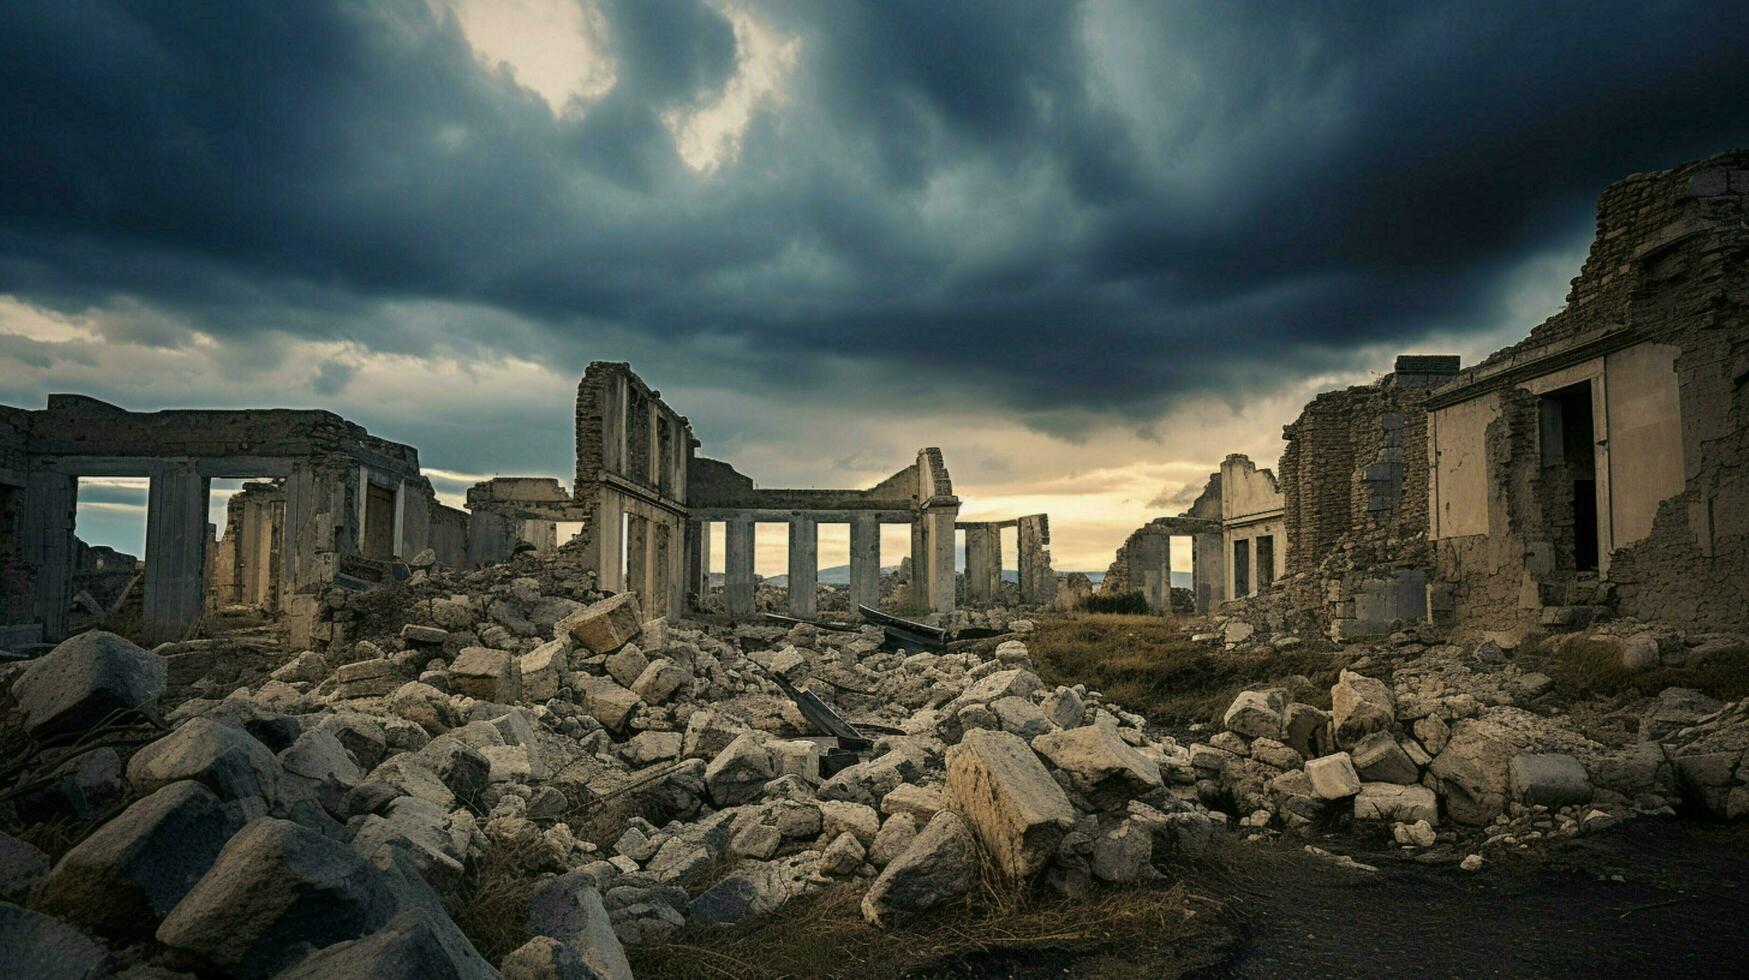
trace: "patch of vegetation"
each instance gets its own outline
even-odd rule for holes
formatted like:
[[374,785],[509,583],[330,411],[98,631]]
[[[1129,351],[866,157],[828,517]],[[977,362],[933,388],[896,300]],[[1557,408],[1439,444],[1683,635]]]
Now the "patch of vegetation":
[[1668,687],[1692,688],[1728,702],[1749,696],[1749,651],[1731,651],[1712,655],[1705,663],[1679,667],[1663,665],[1635,672],[1622,664],[1619,646],[1609,641],[1577,637],[1558,643],[1548,642],[1520,657],[1524,667],[1548,674],[1558,695],[1574,700],[1630,694],[1653,696]]
[[1083,597],[1079,604],[1080,611],[1088,613],[1145,616],[1151,614],[1144,592],[1136,591],[1110,594],[1090,593]]
[[[1217,721],[1239,691],[1258,686],[1291,686],[1295,699],[1328,708],[1329,691],[1341,669],[1351,664],[1353,657],[1330,644],[1309,642],[1289,650],[1257,649],[1228,651],[1217,645],[1195,643],[1177,622],[1159,617],[1106,614],[1074,614],[1040,619],[1027,645],[1043,680],[1053,685],[1084,683],[1130,709],[1168,726]],[[1295,676],[1304,676],[1310,686],[1288,684]]]
[[774,915],[724,929],[684,931],[665,942],[627,948],[637,976],[759,978],[817,977],[880,980],[899,977],[1054,975],[1097,977],[1175,976],[1216,963],[1232,943],[1232,935],[1217,918],[1213,901],[1189,894],[1182,886],[1150,885],[1099,889],[1075,900],[1015,889],[991,871],[988,860],[971,897],[881,930],[867,924],[859,914],[860,888],[844,885],[792,901]]
[[496,964],[531,938],[528,928],[530,899],[544,876],[536,866],[535,848],[489,841],[481,858],[472,865],[457,891],[446,904],[453,920],[482,956]]

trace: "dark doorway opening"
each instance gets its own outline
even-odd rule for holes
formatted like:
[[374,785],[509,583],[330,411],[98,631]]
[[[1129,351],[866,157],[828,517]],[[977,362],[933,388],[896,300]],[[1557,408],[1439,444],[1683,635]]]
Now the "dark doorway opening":
[[1275,561],[1273,543],[1273,535],[1261,535],[1255,539],[1256,546],[1257,579],[1259,591],[1268,590],[1274,582]]
[[1233,545],[1234,595],[1238,597],[1251,595],[1250,556],[1250,539],[1235,541]]
[[1587,380],[1549,392],[1541,397],[1542,450],[1545,484],[1550,490],[1550,524],[1574,571],[1597,571],[1599,564],[1599,515],[1595,466],[1596,448],[1591,381]]
[[367,482],[364,520],[363,551],[365,557],[380,560],[392,560],[395,556],[394,534],[395,526],[396,494],[394,490]]

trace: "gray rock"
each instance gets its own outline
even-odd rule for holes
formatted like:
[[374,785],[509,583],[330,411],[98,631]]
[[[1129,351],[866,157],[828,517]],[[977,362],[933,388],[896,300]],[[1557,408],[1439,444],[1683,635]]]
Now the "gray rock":
[[718,807],[739,805],[758,798],[763,785],[775,775],[769,753],[765,749],[759,737],[753,733],[746,733],[739,736],[720,752],[705,769],[705,782],[711,798]]
[[84,980],[98,975],[107,954],[99,944],[73,927],[54,918],[0,901],[0,975],[17,980]]
[[1115,883],[1129,882],[1152,874],[1152,857],[1153,835],[1136,821],[1127,818],[1094,839],[1090,865],[1093,876],[1102,880]]
[[966,893],[976,877],[976,844],[970,826],[956,813],[944,810],[932,818],[907,849],[891,861],[871,885],[862,900],[861,911],[867,922],[882,927],[889,925],[896,914],[922,912]]
[[86,731],[116,710],[141,707],[155,701],[166,687],[166,668],[161,659],[115,633],[92,631],[64,640],[46,655],[32,662],[11,686],[24,728],[37,737]]
[[1332,719],[1336,744],[1345,747],[1351,746],[1367,735],[1377,731],[1388,731],[1394,723],[1394,702],[1388,686],[1382,681],[1343,669],[1340,673],[1338,683],[1332,687]]
[[1360,793],[1354,797],[1354,819],[1409,823],[1424,820],[1431,824],[1438,823],[1438,801],[1433,791],[1422,786],[1408,786],[1390,783],[1363,783]]
[[382,928],[359,939],[338,943],[314,954],[276,976],[274,980],[454,980],[497,980],[498,975],[440,910],[406,908]]
[[1563,754],[1519,754],[1512,757],[1509,764],[1508,785],[1513,798],[1526,805],[1543,805],[1555,808],[1589,802],[1594,794],[1584,766],[1576,757]]
[[20,900],[29,893],[49,869],[50,863],[47,855],[32,845],[4,833],[0,833],[0,900],[11,901]]
[[193,718],[172,733],[138,750],[128,763],[127,777],[136,790],[147,794],[177,781],[193,780],[207,787],[222,800],[233,801],[254,797],[273,803],[279,801],[283,771],[280,762],[266,746],[242,729],[205,718]]
[[211,790],[191,780],[167,785],[138,801],[66,853],[43,880],[34,903],[39,910],[65,918],[105,936],[131,938],[147,931],[179,902],[211,866],[237,825]]
[[1283,713],[1288,705],[1285,691],[1278,689],[1241,691],[1223,715],[1223,724],[1226,730],[1247,737],[1260,737],[1279,738],[1283,732]]
[[595,654],[611,654],[641,633],[642,617],[635,593],[624,592],[590,605],[567,616],[556,625],[554,629],[566,629],[576,643]]
[[768,914],[781,907],[790,896],[790,892],[778,869],[770,864],[761,862],[740,867],[708,888],[688,905],[688,918],[693,924],[703,926],[729,925]]
[[1055,852],[1063,835],[1073,824],[1075,813],[1063,791],[1026,743],[1008,732],[971,731],[947,753],[947,795],[1007,875],[1022,879],[1041,869]]
[[1341,752],[1308,761],[1303,769],[1309,778],[1314,795],[1326,800],[1336,800],[1351,797],[1360,792],[1362,787],[1361,780],[1347,752]]
[[504,980],[598,980],[598,974],[585,963],[577,952],[555,939],[543,936],[534,938],[508,955],[501,964],[501,972]]
[[1143,795],[1162,786],[1159,766],[1127,743],[1112,730],[1102,725],[1088,725],[1079,728],[1042,735],[1032,740],[1032,748],[1068,776],[1072,786],[1096,806],[1106,809],[1120,808],[1129,799]]
[[580,871],[573,871],[539,885],[531,898],[528,924],[531,934],[557,939],[576,952],[584,962],[605,980],[632,980],[632,971],[600,895],[591,878]]
[[1379,731],[1366,736],[1357,741],[1349,752],[1354,766],[1362,781],[1385,782],[1407,785],[1419,782],[1420,774],[1418,767],[1389,731]]
[[344,845],[286,820],[264,819],[251,824],[228,842],[211,868],[163,920],[155,937],[168,946],[192,952],[217,968],[243,978],[270,977],[314,951],[360,937],[387,924],[399,906],[382,873]]
[[1693,689],[1671,687],[1663,690],[1650,703],[1639,720],[1639,738],[1643,741],[1659,741],[1679,730],[1696,724],[1724,707],[1724,703]]

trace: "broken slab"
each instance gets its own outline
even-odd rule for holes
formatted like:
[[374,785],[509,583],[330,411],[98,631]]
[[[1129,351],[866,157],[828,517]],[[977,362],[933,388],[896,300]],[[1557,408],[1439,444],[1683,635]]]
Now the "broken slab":
[[1075,813],[1061,787],[1052,779],[1047,769],[1022,739],[1009,733],[987,730],[973,730],[947,752],[947,795],[953,808],[961,813],[1006,874],[1015,879],[1027,877],[1041,869],[1053,856],[1064,834],[1074,825]]
[[641,633],[642,618],[637,596],[630,592],[623,592],[593,604],[567,617],[559,624],[568,628],[570,635],[575,642],[592,653],[600,655],[612,654]]
[[1585,767],[1576,757],[1564,754],[1515,754],[1509,762],[1508,785],[1513,798],[1526,806],[1541,805],[1555,808],[1586,803],[1592,799],[1593,791]]

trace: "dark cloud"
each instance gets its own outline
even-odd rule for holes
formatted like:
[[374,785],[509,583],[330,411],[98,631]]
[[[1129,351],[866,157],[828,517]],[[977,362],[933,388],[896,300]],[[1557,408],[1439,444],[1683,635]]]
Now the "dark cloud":
[[[0,13],[0,291],[49,308],[150,310],[111,338],[174,344],[178,319],[260,358],[274,357],[273,337],[338,339],[389,352],[501,352],[579,366],[616,335],[713,353],[673,362],[686,381],[735,375],[803,392],[840,378],[821,363],[855,364],[870,384],[1013,408],[1039,429],[1073,435],[1100,412],[1142,417],[1184,393],[1248,391],[1278,377],[1348,364],[1359,346],[1499,327],[1511,273],[1531,258],[1584,241],[1597,191],[1611,179],[1749,141],[1749,13],[1743,4],[1121,4],[748,0],[751,17],[799,45],[782,102],[758,107],[733,159],[702,175],[679,158],[664,116],[711,104],[745,56],[722,9],[698,0],[613,0],[600,6],[619,81],[583,113],[558,111],[473,54],[457,22],[416,1],[132,5],[115,0],[12,0]],[[317,393],[338,392],[348,378],[334,363],[317,374]]]

